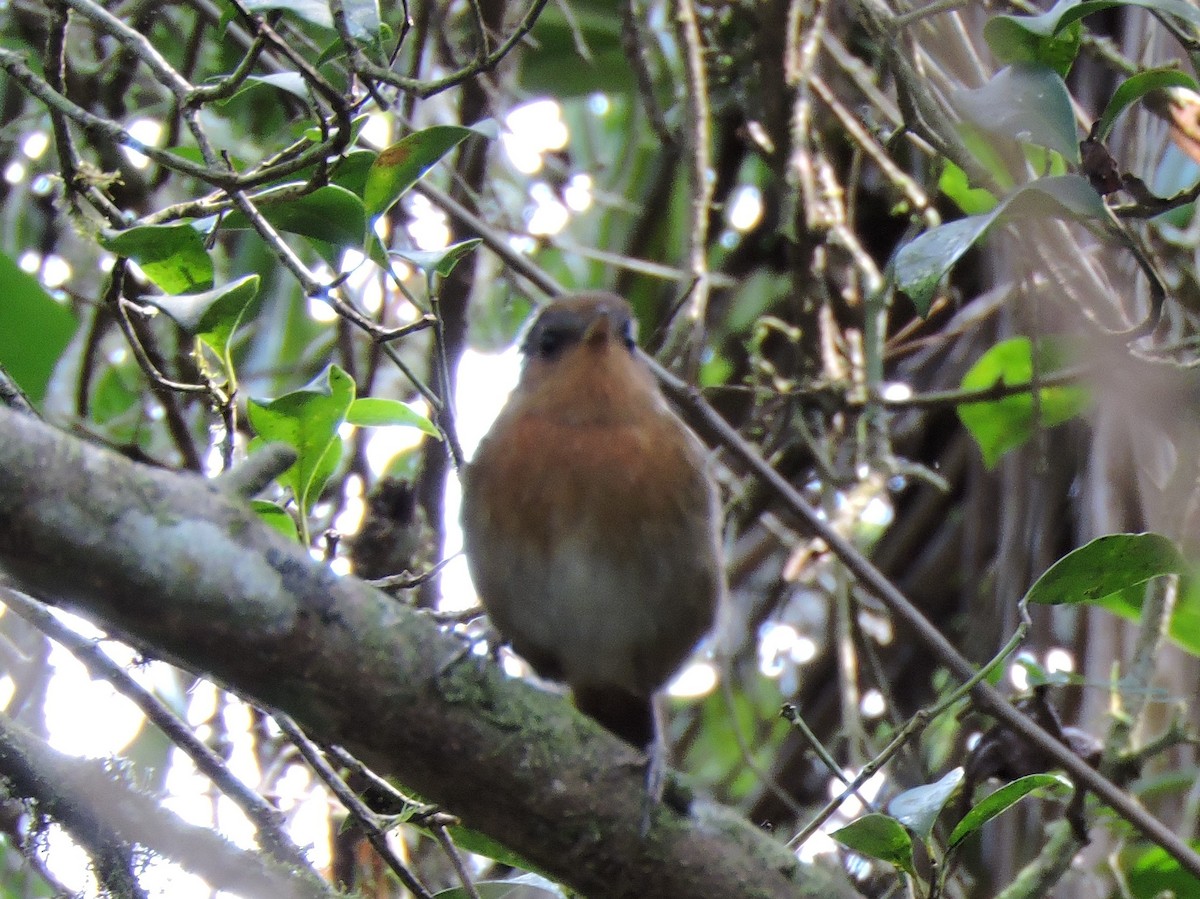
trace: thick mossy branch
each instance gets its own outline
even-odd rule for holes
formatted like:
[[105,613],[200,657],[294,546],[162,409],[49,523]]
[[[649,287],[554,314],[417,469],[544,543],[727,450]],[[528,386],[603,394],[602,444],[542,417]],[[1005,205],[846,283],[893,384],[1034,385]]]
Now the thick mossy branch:
[[804,870],[770,838],[751,829],[730,830],[657,806],[647,837],[639,834],[643,797],[639,756],[558,698],[506,677],[424,616],[352,577],[338,577],[260,522],[246,505],[199,478],[143,467],[28,418],[0,408],[0,567],[15,587],[82,614],[148,652],[208,676],[266,706],[287,711],[318,741],[342,745],[413,791],[462,817],[464,824],[490,835],[585,894],[612,896],[785,896],[802,894],[819,875]]

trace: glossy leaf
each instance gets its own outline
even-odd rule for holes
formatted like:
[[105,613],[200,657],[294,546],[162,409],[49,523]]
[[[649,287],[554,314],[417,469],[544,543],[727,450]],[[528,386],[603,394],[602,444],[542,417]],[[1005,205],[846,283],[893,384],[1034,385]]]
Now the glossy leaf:
[[1175,67],[1162,67],[1137,73],[1126,80],[1117,88],[1102,114],[1096,129],[1097,140],[1104,141],[1110,133],[1117,117],[1130,105],[1152,91],[1170,87],[1186,87],[1192,90],[1198,90],[1196,79]]
[[305,491],[298,500],[298,504],[302,501],[301,507],[307,516],[320,497],[324,487],[333,476],[342,460],[345,449],[345,444],[340,434],[335,434],[326,451],[320,456],[308,482],[304,485]]
[[1071,782],[1061,775],[1052,773],[1036,773],[1015,780],[1001,787],[986,797],[972,808],[955,826],[949,838],[949,846],[955,846],[968,836],[1036,790],[1049,789],[1059,795],[1068,795],[1073,789]]
[[[1079,414],[1086,406],[1088,395],[1083,387],[1070,385],[1042,387],[1035,407],[1031,391],[992,400],[961,404],[957,410],[959,417],[979,446],[986,466],[992,469],[1004,454],[1026,443],[1038,430],[1060,424]],[[999,343],[986,352],[965,375],[961,383],[962,390],[985,390],[998,384],[1017,385],[1032,383],[1034,369],[1033,344],[1028,338],[1018,337]],[[1053,341],[1045,340],[1038,344],[1039,373],[1046,374],[1059,370],[1063,364],[1062,352]]]
[[249,85],[266,85],[293,95],[306,102],[310,101],[310,92],[308,84],[302,75],[298,72],[282,72],[268,75],[249,75],[246,80]]
[[77,321],[71,310],[50,296],[36,278],[22,270],[8,255],[0,253],[0,284],[3,290],[0,305],[0,364],[22,389],[33,404],[39,405],[43,400],[55,367],[77,329]]
[[984,131],[1022,142],[1038,144],[1058,152],[1071,161],[1078,162],[1079,156],[1077,131],[1069,94],[1059,74],[1046,66],[1017,63],[1002,70],[980,89],[959,91],[955,96],[954,103],[966,120]]
[[1040,16],[995,15],[989,18],[984,27],[983,36],[998,60],[1003,63],[1038,63],[1049,67],[1065,78],[1077,56],[1082,40],[1082,26],[1079,22],[1071,23],[1059,30],[1055,30],[1058,18],[1051,19],[1048,13]]
[[185,330],[202,340],[224,361],[231,373],[232,367],[228,352],[233,333],[249,305],[258,294],[260,279],[258,275],[249,275],[227,285],[203,293],[148,298],[149,302],[161,309]]
[[994,223],[1002,206],[992,212],[952,221],[927,231],[905,245],[898,251],[895,261],[895,275],[898,287],[910,297],[920,314],[928,313],[938,285],[948,272]]
[[[332,183],[305,194],[289,197],[279,202],[271,202],[272,197],[295,192],[303,183],[298,182],[283,185],[258,197],[258,210],[272,226],[279,230],[304,236],[327,244],[339,251],[348,248],[362,248],[366,226],[366,216],[362,201],[351,191]],[[221,221],[225,228],[244,229],[251,227],[249,220],[240,212],[232,212]]]
[[1186,565],[1176,544],[1165,536],[1152,533],[1104,535],[1067,554],[1045,571],[1025,595],[1028,602],[1051,605],[1098,602],[1127,589],[1140,586],[1152,578],[1164,575],[1187,573]]
[[909,789],[895,796],[888,804],[888,813],[923,840],[928,840],[938,817],[961,783],[964,775],[964,768],[956,767],[934,783],[922,785]]
[[397,257],[425,272],[433,272],[442,277],[447,277],[459,261],[482,242],[479,238],[472,238],[451,245],[443,249],[431,251],[409,250],[392,250],[389,255]]
[[251,502],[251,508],[263,522],[289,540],[294,541],[299,540],[299,535],[295,521],[285,509],[275,503],[264,500],[254,499]]
[[207,290],[213,286],[213,264],[205,245],[205,237],[190,224],[136,226],[99,241],[104,247],[117,254],[134,260],[149,279],[165,292],[173,294]]
[[1016,26],[1039,36],[1053,36],[1089,15],[1118,7],[1139,7],[1152,11],[1176,16],[1196,26],[1200,26],[1200,11],[1185,0],[1088,0],[1084,3],[1077,0],[1059,0],[1051,10],[1035,16],[1008,16],[996,17],[1010,20]]
[[441,434],[429,419],[402,402],[385,398],[363,397],[354,400],[347,413],[346,420],[349,424],[363,427],[404,426],[416,427],[430,436],[440,439]]
[[380,152],[367,174],[363,192],[363,200],[368,214],[373,217],[382,214],[435,164],[463,140],[475,133],[470,129],[457,126],[434,126],[411,134]]
[[972,246],[996,223],[1026,216],[1095,219],[1105,215],[1104,203],[1083,177],[1076,175],[1055,175],[1032,181],[1011,195],[989,212],[953,221],[927,231],[905,245],[896,253],[894,270],[898,287],[910,297],[920,313],[927,313],[939,282]]
[[[966,121],[959,121],[955,127],[960,139],[973,158],[992,178],[995,183],[995,187],[1001,190],[998,198],[1003,198],[1010,191],[1019,186],[1012,165],[1015,145],[1010,142],[997,141],[995,135],[978,128]],[[1026,149],[1035,145],[1025,144],[1020,147]]]
[[323,0],[244,0],[243,5],[248,12],[266,12],[277,9],[289,12],[302,19],[316,25],[329,29],[333,29],[333,21],[328,3]]
[[340,459],[341,443],[338,432],[354,399],[355,385],[349,375],[336,365],[332,365],[306,387],[268,402],[250,400],[247,405],[250,423],[261,440],[283,442],[297,450],[297,461],[279,478],[280,482],[291,489],[303,516],[307,515],[329,476]]
[[883,814],[873,813],[859,818],[842,828],[830,834],[833,839],[861,855],[884,861],[916,877],[911,836],[903,826],[893,818]]

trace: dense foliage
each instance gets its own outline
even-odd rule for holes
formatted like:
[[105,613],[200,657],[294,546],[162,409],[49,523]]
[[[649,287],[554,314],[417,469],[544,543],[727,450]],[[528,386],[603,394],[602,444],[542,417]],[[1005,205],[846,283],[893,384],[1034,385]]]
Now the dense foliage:
[[[514,367],[504,349],[537,303],[566,289],[609,288],[629,298],[667,391],[712,450],[725,502],[730,609],[669,701],[672,756],[694,798],[661,808],[644,840],[597,817],[594,856],[557,856],[544,821],[587,816],[597,784],[562,774],[580,803],[475,780],[461,744],[430,745],[418,774],[367,740],[373,772],[337,743],[322,704],[417,670],[413,657],[346,659],[347,682],[293,681],[277,691],[215,655],[208,626],[164,605],[161,627],[105,613],[108,576],[71,568],[72,551],[31,553],[19,508],[79,498],[47,475],[0,475],[2,658],[3,895],[206,891],[494,896],[518,882],[532,895],[648,895],[708,839],[802,895],[1031,896],[1200,895],[1196,694],[1200,599],[1192,573],[1200,508],[1195,197],[1200,193],[1200,12],[1184,0],[970,4],[937,2],[486,0],[379,3],[375,0],[20,1],[4,5],[0,374],[0,459],[61,438],[47,472],[87,441],[149,468],[197,474],[251,501],[258,519],[338,575],[376,580],[398,617],[420,609],[489,672],[497,660],[455,560],[457,475]],[[87,720],[85,707],[55,699],[72,657],[140,708],[123,734],[65,743],[55,716]],[[111,486],[172,521],[189,513],[130,470],[77,462],[131,481]],[[218,582],[148,544],[142,589],[155,596],[168,570]],[[456,698],[486,723],[509,700],[487,691]],[[533,714],[518,726],[523,746],[553,739]],[[47,532],[87,545],[64,515],[45,514]],[[518,779],[528,757],[505,741],[496,756]],[[565,713],[559,695],[529,691],[531,707]],[[55,559],[80,589],[46,590]],[[214,556],[200,567],[240,576],[233,557]],[[206,842],[217,831],[253,850]],[[433,699],[413,720],[443,715]]]

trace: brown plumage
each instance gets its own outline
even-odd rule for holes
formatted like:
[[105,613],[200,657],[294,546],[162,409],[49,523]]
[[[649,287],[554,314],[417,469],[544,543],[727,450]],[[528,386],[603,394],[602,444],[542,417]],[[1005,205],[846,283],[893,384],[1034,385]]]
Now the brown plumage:
[[717,493],[707,469],[705,448],[668,406],[646,365],[635,354],[633,314],[627,302],[609,293],[587,293],[559,299],[542,310],[523,341],[524,367],[517,387],[465,472],[462,521],[468,565],[481,599],[497,629],[540,676],[568,683],[579,708],[629,743],[652,751],[657,737],[654,697],[711,627],[723,590]]

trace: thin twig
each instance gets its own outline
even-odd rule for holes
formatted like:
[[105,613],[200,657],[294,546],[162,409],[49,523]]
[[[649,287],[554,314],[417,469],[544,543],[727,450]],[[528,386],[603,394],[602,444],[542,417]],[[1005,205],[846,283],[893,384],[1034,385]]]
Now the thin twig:
[[390,69],[361,60],[358,65],[359,74],[393,86],[424,99],[456,86],[481,73],[489,71],[508,55],[512,50],[532,29],[548,0],[532,0],[528,9],[512,34],[494,50],[481,59],[477,59],[447,76],[429,81],[415,79],[397,74]]
[[240,808],[257,828],[262,847],[287,864],[311,870],[303,854],[285,831],[283,815],[230,772],[223,759],[197,738],[191,728],[155,696],[143,687],[124,669],[103,652],[95,641],[86,638],[67,627],[44,606],[14,591],[0,588],[0,601],[65,648],[86,667],[91,677],[109,682],[116,691],[130,700],[182,751],[195,763],[198,770],[207,777]]
[[973,693],[982,707],[1012,730],[1050,756],[1074,778],[1092,790],[1148,838],[1159,845],[1191,873],[1200,877],[1200,855],[1180,840],[1176,834],[1151,815],[1118,786],[1096,772],[1074,753],[1018,710],[995,688],[977,679],[980,673],[936,627],[850,542],[804,501],[796,489],[765,461],[753,446],[701,399],[700,395],[649,359],[659,379],[689,412],[720,438],[721,443],[818,536],[856,576],[862,586],[878,598],[919,637],[956,676],[973,685]]
[[272,716],[312,769],[334,794],[361,827],[372,846],[405,887],[419,899],[433,899],[432,895],[393,851],[387,841],[387,829],[381,826],[378,818],[349,788],[324,758],[319,748],[305,735],[291,718],[282,712],[274,711]]
[[692,0],[673,0],[673,15],[676,37],[682,48],[687,110],[687,139],[689,202],[687,256],[691,282],[687,298],[680,310],[683,314],[671,322],[663,350],[670,356],[682,349],[689,381],[695,379],[704,342],[704,328],[710,291],[708,276],[708,228],[715,187],[713,175],[711,114],[703,43],[696,11]]
[[984,682],[985,678],[1017,649],[1024,640],[1031,623],[1023,603],[1020,607],[1021,620],[1012,637],[990,662],[976,672],[945,699],[930,709],[919,709],[899,730],[885,748],[866,765],[841,793],[820,810],[814,818],[789,841],[788,845],[793,848],[801,845],[819,829],[847,798],[853,795],[901,749],[909,740],[919,735],[930,722],[947,711]]
[[12,409],[36,417],[41,417],[21,387],[0,364],[0,402]]
[[31,70],[19,53],[0,48],[0,67],[31,94],[52,110],[75,122],[94,138],[114,142],[137,152],[169,169],[226,190],[249,189],[300,171],[325,159],[331,152],[335,152],[339,141],[348,139],[348,134],[336,131],[329,140],[316,143],[307,142],[308,149],[268,170],[258,169],[242,175],[200,164],[179,155],[145,144],[115,122],[90,113],[53,89]]

